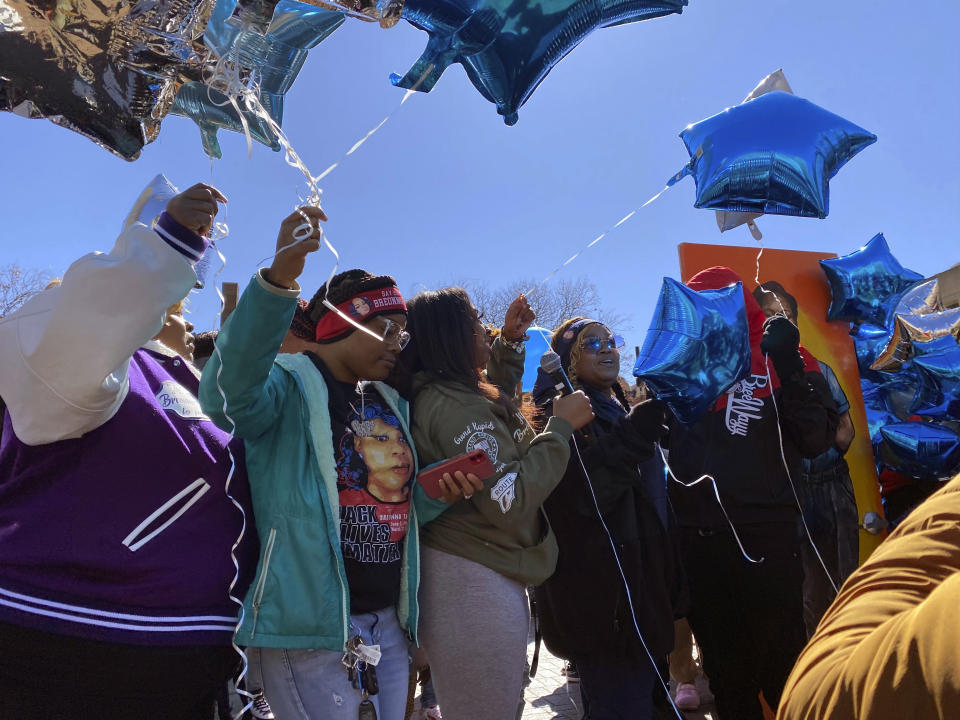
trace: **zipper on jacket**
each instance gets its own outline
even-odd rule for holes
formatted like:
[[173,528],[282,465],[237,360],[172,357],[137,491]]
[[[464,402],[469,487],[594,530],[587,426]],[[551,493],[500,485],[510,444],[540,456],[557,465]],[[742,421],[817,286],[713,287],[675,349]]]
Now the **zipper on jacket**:
[[276,528],[271,528],[265,548],[263,566],[258,582],[256,586],[252,602],[252,609],[253,617],[251,631],[251,638],[254,636],[261,602],[264,591],[267,574],[273,551],[276,535]]

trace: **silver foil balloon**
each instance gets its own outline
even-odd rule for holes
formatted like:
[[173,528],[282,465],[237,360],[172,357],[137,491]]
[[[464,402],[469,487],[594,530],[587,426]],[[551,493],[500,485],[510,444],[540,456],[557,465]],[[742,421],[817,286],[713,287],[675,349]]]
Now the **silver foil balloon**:
[[671,180],[670,185],[689,174],[696,182],[696,207],[747,213],[762,213],[825,218],[829,211],[829,181],[853,156],[877,140],[875,135],[811,102],[782,91],[773,91],[687,127],[680,135],[691,158],[690,163]]
[[904,363],[918,354],[927,354],[922,347],[945,337],[960,338],[960,308],[953,308],[944,311],[910,315],[904,314],[896,314],[892,336],[887,346],[870,366],[872,370],[893,371],[898,370]]
[[943,311],[943,307],[939,281],[936,277],[914,286],[904,293],[896,307],[895,314],[906,315],[923,315]]
[[632,373],[644,381],[684,424],[691,425],[729,388],[749,374],[751,360],[751,351],[742,282],[722,289],[696,291],[670,278],[664,278],[660,294],[648,332]]
[[84,135],[124,159],[135,160],[144,144],[154,139],[183,79],[198,76],[206,52],[199,40],[213,7],[214,0],[101,0],[95,3],[51,2],[40,0],[0,0],[0,108],[30,118],[45,118]]

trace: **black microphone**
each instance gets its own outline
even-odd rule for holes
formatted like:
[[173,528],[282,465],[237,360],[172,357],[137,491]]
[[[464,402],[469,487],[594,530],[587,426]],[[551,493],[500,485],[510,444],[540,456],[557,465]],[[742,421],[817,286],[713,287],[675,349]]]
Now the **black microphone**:
[[574,393],[574,389],[567,376],[563,370],[560,357],[555,351],[549,350],[541,357],[540,366],[543,371],[553,380],[556,391],[563,396]]

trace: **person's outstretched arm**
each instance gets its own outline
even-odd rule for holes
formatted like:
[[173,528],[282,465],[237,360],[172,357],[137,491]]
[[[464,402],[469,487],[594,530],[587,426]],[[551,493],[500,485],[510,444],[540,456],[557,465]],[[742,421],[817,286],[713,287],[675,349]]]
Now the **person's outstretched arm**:
[[153,230],[139,223],[122,232],[110,253],[90,253],[75,261],[64,275],[62,285],[39,293],[14,313],[0,321],[0,393],[7,404],[16,436],[25,444],[36,445],[82,436],[113,417],[129,390],[128,367],[132,354],[161,330],[167,308],[185,297],[196,281],[194,266],[210,242],[203,234],[209,230],[223,196],[211,186],[199,184],[172,198]]
[[[319,249],[320,237],[318,222],[327,218],[319,208],[304,207],[288,216],[281,225],[276,243],[277,253],[270,268],[258,272],[251,281],[217,338],[216,350],[203,370],[200,386],[199,397],[202,408],[218,426],[247,440],[258,437],[273,425],[281,413],[287,385],[281,381],[282,372],[274,369],[274,361],[293,317],[300,289],[297,279],[304,270],[306,255]],[[293,235],[304,221],[307,216],[315,229],[306,239],[299,241]]]

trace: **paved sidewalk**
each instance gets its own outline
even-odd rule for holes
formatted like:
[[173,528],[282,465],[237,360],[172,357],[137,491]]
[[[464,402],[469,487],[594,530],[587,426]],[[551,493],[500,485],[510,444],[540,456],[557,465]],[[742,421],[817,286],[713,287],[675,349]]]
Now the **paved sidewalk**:
[[[521,720],[579,720],[582,716],[582,706],[578,684],[568,683],[561,672],[563,661],[553,656],[542,645],[538,672],[526,689],[525,696],[526,705]],[[698,711],[688,711],[683,714],[684,720],[718,720],[712,706],[706,706]],[[533,647],[531,643],[528,650],[531,655]]]
[[[563,661],[549,653],[545,646],[542,645],[537,676],[531,680],[525,691],[525,705],[521,720],[580,720],[582,716],[582,705],[578,683],[568,683],[562,673]],[[711,704],[698,710],[682,713],[684,720],[718,720]],[[533,643],[528,645],[528,658],[532,657]],[[663,717],[675,720],[675,716],[668,715]],[[469,720],[460,718],[451,718],[448,720]],[[503,720],[514,720],[512,717]]]

